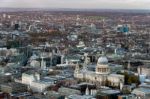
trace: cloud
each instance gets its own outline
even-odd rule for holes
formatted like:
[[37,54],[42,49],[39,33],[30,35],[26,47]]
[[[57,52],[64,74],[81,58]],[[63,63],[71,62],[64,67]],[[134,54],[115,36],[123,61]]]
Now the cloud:
[[150,0],[0,0],[0,7],[28,7],[32,8],[30,7],[43,8],[111,8],[118,9],[116,8],[121,9],[150,9]]

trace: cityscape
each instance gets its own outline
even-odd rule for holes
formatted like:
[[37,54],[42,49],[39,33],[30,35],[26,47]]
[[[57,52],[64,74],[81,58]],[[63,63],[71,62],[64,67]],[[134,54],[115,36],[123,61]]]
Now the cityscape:
[[[138,9],[140,8],[133,7],[134,9],[126,8],[128,9],[120,8],[114,9],[114,4],[109,8],[93,8],[93,2],[90,8],[75,8],[76,2],[71,9],[69,5],[65,5],[55,8],[42,8],[36,6],[28,8],[23,5],[7,6],[6,7],[2,6],[3,2],[0,6],[0,99],[150,99],[150,10],[147,8]],[[69,7],[62,7],[67,6]]]

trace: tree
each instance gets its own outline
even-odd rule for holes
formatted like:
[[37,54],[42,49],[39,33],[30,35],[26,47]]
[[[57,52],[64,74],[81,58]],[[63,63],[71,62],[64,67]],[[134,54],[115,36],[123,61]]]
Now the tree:
[[123,88],[122,93],[125,94],[130,94],[131,93],[129,89],[127,88]]
[[134,74],[128,74],[127,72],[121,73],[119,72],[117,73],[125,76],[125,84],[130,84],[134,83],[139,84],[140,82],[138,76],[132,75]]
[[139,78],[137,77],[138,76],[133,75],[129,76],[129,77],[127,81],[128,84],[130,84],[134,83],[139,84]]
[[132,77],[130,77],[127,79],[127,83],[130,84],[132,83]]

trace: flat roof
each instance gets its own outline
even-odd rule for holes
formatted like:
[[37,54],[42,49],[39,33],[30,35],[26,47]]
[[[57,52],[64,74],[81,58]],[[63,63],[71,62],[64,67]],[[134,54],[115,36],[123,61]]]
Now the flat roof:
[[150,94],[150,88],[145,88],[141,87],[143,88],[138,88],[134,89],[132,93],[136,93],[141,92],[141,93]]
[[105,91],[101,91],[101,93],[108,94],[117,94],[121,92],[118,90],[103,90]]

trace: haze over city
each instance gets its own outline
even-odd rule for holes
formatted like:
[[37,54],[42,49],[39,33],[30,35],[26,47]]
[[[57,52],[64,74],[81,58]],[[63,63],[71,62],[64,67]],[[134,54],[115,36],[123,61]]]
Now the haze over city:
[[0,7],[2,8],[6,7],[17,8],[75,8],[88,9],[86,8],[91,9],[150,9],[150,0],[0,0]]
[[150,99],[150,0],[0,0],[0,99]]

